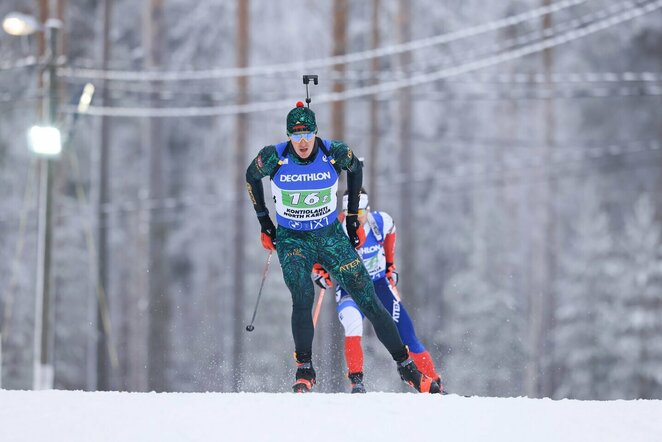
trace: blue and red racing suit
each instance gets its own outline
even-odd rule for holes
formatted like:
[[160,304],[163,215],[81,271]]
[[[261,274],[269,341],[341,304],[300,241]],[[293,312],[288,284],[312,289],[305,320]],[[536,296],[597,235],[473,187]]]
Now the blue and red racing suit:
[[[366,239],[362,247],[358,251],[371,278],[378,298],[390,314],[404,343],[412,353],[420,353],[425,351],[425,347],[417,337],[412,320],[386,275],[388,257],[388,262],[393,262],[395,242],[396,228],[392,218],[387,212],[367,211],[367,220],[362,227],[366,235]],[[336,288],[336,297],[338,316],[345,329],[345,336],[362,336],[362,323],[363,315],[359,308],[342,286],[337,283]]]

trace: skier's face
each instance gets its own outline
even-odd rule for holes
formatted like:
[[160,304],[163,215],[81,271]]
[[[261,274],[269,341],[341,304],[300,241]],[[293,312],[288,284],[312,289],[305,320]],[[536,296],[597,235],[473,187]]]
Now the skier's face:
[[[301,136],[303,137],[295,136],[296,137],[290,136],[289,138],[298,156],[303,159],[307,159],[312,153],[315,141],[315,135],[313,132],[311,136]],[[297,137],[300,140],[296,140]],[[295,135],[300,135],[299,133]]]
[[362,226],[367,220],[367,210],[363,209],[359,209],[358,212],[358,220]]

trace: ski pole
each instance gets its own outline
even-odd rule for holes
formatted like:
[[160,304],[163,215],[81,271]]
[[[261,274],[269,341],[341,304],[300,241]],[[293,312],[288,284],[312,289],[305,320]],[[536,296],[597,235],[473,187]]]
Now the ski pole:
[[253,325],[256,315],[262,292],[268,271],[269,269],[272,256],[272,252],[270,249],[268,256],[262,275],[262,278],[258,294],[257,299],[252,317],[250,324],[246,326],[246,331],[251,332],[255,329]]
[[315,307],[313,318],[313,325],[315,329],[317,321],[321,308],[322,301],[325,294],[325,290],[326,289],[322,288],[318,297],[317,303]]
[[391,285],[391,289],[395,297],[398,302],[401,302],[401,297],[399,292],[395,285]]

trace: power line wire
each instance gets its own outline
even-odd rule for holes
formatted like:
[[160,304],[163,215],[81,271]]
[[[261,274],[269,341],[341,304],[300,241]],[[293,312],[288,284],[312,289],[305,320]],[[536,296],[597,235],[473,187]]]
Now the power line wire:
[[432,101],[450,102],[459,101],[509,101],[532,100],[547,100],[551,99],[566,100],[589,99],[609,99],[629,97],[657,97],[662,96],[662,86],[649,86],[644,87],[636,86],[630,86],[614,88],[596,88],[575,90],[571,89],[547,88],[541,88],[530,90],[509,89],[468,92],[457,92],[449,90],[428,92],[419,94],[414,94],[413,98],[419,102]]
[[[628,169],[622,169],[615,168],[605,171],[578,169],[587,158],[581,158],[558,163],[558,167],[550,170],[549,174],[525,175],[526,172],[544,169],[548,165],[541,163],[534,167],[511,170],[509,175],[474,175],[463,182],[457,181],[440,184],[444,192],[451,193],[457,193],[489,188],[493,188],[516,185],[526,181],[528,185],[532,185],[567,178],[574,178],[607,173],[624,173]],[[622,153],[619,155],[649,153],[660,154],[662,150],[658,147],[654,149],[643,148]],[[632,165],[630,168],[657,167],[657,163],[648,161],[643,163]],[[591,160],[605,160],[608,156],[594,156]],[[421,178],[417,183],[426,183]],[[380,183],[379,185],[392,184],[390,183]]]
[[564,0],[557,3],[541,7],[502,19],[444,34],[396,45],[336,56],[307,61],[242,68],[219,68],[207,70],[191,71],[113,71],[79,68],[62,68],[58,71],[59,75],[76,78],[133,81],[172,81],[228,78],[244,76],[269,75],[277,73],[311,70],[315,68],[366,61],[376,58],[408,52],[476,36],[488,32],[511,26],[571,7],[584,3],[587,0]]
[[[142,82],[105,82],[105,87],[113,92],[111,97],[116,100],[121,100],[125,98],[116,91],[123,91],[129,94],[148,94],[151,103],[155,100],[172,101],[182,95],[189,97],[196,96],[203,98],[208,101],[226,101],[235,102],[236,98],[231,91],[220,92],[220,85],[207,85],[199,83],[188,84],[185,89],[178,84],[169,83],[177,88],[175,89],[165,87],[168,83],[162,84],[157,91],[151,84]],[[477,57],[484,57],[486,53],[491,54],[535,41],[541,37],[548,37],[573,27],[579,27],[605,17],[610,13],[616,13],[627,7],[633,7],[630,1],[611,5],[605,9],[589,13],[577,18],[556,24],[552,27],[546,28],[542,31],[538,30],[529,34],[512,38],[491,46],[488,51],[469,51],[464,59],[471,59]],[[377,76],[380,80],[398,80],[411,75],[415,72],[430,71],[429,58],[424,65],[413,63],[404,70],[392,71],[380,71]],[[365,70],[355,71],[344,70],[342,74],[335,70],[328,73],[331,81],[372,81],[373,72]],[[280,90],[265,94],[260,94],[261,101],[270,100],[272,95],[278,97],[282,96]],[[538,81],[544,83],[556,82],[538,73]],[[445,57],[440,64],[442,65],[449,61],[458,63],[449,57]]]
[[0,73],[4,73],[13,70],[39,66],[43,65],[43,61],[34,56],[30,56],[22,59],[11,61],[7,61],[0,63]]
[[[648,141],[633,141],[621,144],[610,144],[564,147],[553,152],[551,159],[546,159],[541,155],[534,155],[528,158],[504,158],[489,165],[479,162],[462,162],[453,169],[412,177],[402,174],[389,173],[388,183],[392,185],[401,183],[405,180],[414,183],[433,182],[443,187],[461,187],[471,183],[471,179],[479,178],[493,180],[506,179],[514,173],[550,168],[554,173],[554,167],[627,155],[662,151],[662,147],[657,139]],[[213,193],[195,194],[157,199],[145,197],[139,199],[105,203],[100,209],[106,214],[151,211],[170,211],[202,206],[214,207],[239,201],[241,196],[224,196]],[[448,143],[443,139],[438,141],[447,146],[461,147],[464,152],[468,145]],[[73,213],[81,214],[81,206],[68,209]],[[532,154],[538,154],[534,147],[528,146]],[[472,148],[481,147],[477,144],[469,146]],[[494,147],[492,144],[483,147]]]
[[[583,27],[505,52],[455,66],[394,81],[332,93],[325,93],[316,97],[316,103],[326,103],[397,91],[404,88],[422,85],[510,61],[570,42],[655,11],[662,7],[662,0],[655,0],[640,6],[635,6],[625,11],[594,22]],[[131,117],[187,117],[216,116],[268,111],[292,107],[293,99],[235,105],[200,107],[168,108],[108,107],[90,107],[88,114],[98,116]],[[66,111],[73,112],[70,106]]]
[[[425,102],[442,101],[446,102],[459,101],[487,101],[557,99],[613,98],[633,96],[645,97],[649,96],[654,97],[662,95],[662,78],[658,81],[639,81],[633,80],[624,86],[620,86],[615,82],[604,85],[604,82],[574,83],[569,82],[527,83],[522,82],[516,83],[471,83],[475,84],[490,85],[489,89],[474,90],[468,91],[451,88],[447,89],[428,91],[415,91],[412,95],[412,100],[419,102]],[[235,96],[216,94],[208,98],[201,94],[198,100],[221,101],[233,101]],[[111,90],[111,99],[125,101],[129,99],[119,91]],[[166,103],[178,98],[169,92],[166,96],[155,97],[161,102]],[[279,91],[261,94],[260,98],[267,99],[274,95],[279,95]],[[382,101],[390,101],[389,97],[381,96],[376,99]],[[549,87],[542,87],[530,88],[542,84]],[[584,84],[593,84],[588,88],[584,87]],[[598,83],[605,86],[593,86]],[[0,99],[0,107],[4,104]],[[191,98],[196,96],[191,95],[186,98]]]
[[570,42],[627,21],[652,12],[662,7],[662,1],[657,0],[648,3],[643,6],[637,6],[623,12],[590,24],[582,28],[544,39],[538,43],[527,45],[517,49],[474,61],[458,66],[440,70],[436,72],[418,75],[398,81],[360,88],[339,93],[329,93],[316,98],[316,102],[334,101],[387,92],[392,92],[402,88],[416,86],[440,80],[452,76],[491,66],[519,58]]
[[[528,34],[506,39],[501,41],[497,41],[488,47],[481,45],[475,45],[481,50],[474,50],[473,46],[467,51],[461,53],[463,56],[461,60],[446,56],[437,61],[426,59],[428,66],[421,66],[415,70],[423,72],[433,70],[449,61],[453,64],[460,64],[468,60],[483,58],[488,55],[492,55],[524,45],[535,42],[541,39],[552,37],[561,33],[581,28],[584,26],[606,18],[611,14],[616,14],[625,9],[631,9],[637,5],[629,1],[624,1],[613,5],[609,5],[605,8],[590,12],[580,17],[573,17],[572,19],[562,22],[553,24],[553,26],[542,29],[536,29]],[[434,61],[434,67],[430,68],[430,61]]]
[[596,83],[637,82],[658,82],[662,81],[662,73],[656,72],[557,72],[551,74],[547,79],[545,74],[537,73],[501,73],[495,74],[487,73],[483,74],[477,73],[470,74],[459,79],[449,79],[449,82],[494,83],[509,84],[538,84],[549,83],[553,84],[572,83]]
[[[150,94],[150,102],[154,98],[165,101],[175,100],[176,95],[190,95],[197,94],[211,100],[221,101],[226,100],[235,101],[230,92],[225,92],[225,98],[219,90],[219,86],[214,86],[196,84],[188,85],[186,90],[178,86],[176,90],[165,88],[161,85],[157,92],[152,85],[141,82],[130,82],[121,83],[113,82],[105,84],[110,90],[117,89],[126,91],[127,93]],[[632,2],[625,2],[614,5],[610,5],[606,9],[592,12],[581,17],[557,24],[550,28],[546,28],[542,33],[542,37],[548,37],[572,27],[579,27],[605,17],[610,13],[616,13],[626,7],[632,7]],[[536,32],[514,38],[509,39],[499,44],[493,45],[489,51],[470,51],[465,59],[470,59],[476,57],[484,57],[486,53],[493,54],[507,49],[511,49],[515,46],[532,42],[540,38],[541,31]],[[410,75],[414,72],[419,72],[429,70],[429,66],[421,66],[417,68],[412,64],[407,70],[394,72],[380,72],[379,79],[398,80]],[[357,70],[352,76],[337,76],[335,71],[331,71],[331,76],[334,81],[362,78],[372,73],[364,71],[359,76]],[[113,98],[118,100],[124,97],[114,92]],[[192,85],[196,90],[191,90]],[[263,94],[260,98],[265,99]],[[448,61],[448,56],[444,61]]]
[[[642,153],[660,151],[662,147],[657,140],[647,142],[634,142],[622,145],[608,144],[602,147],[598,146],[563,151],[560,155],[553,151],[551,158],[544,157],[539,149],[536,155],[526,160],[518,158],[511,159],[503,158],[499,161],[488,163],[460,164],[457,168],[451,171],[437,172],[427,176],[422,176],[415,178],[409,177],[404,174],[391,174],[390,183],[395,184],[406,181],[413,182],[422,182],[429,181],[432,177],[434,182],[443,185],[461,184],[464,178],[483,177],[491,175],[495,178],[503,178],[512,173],[521,171],[548,168],[553,172],[554,166],[585,161],[599,160],[612,157]],[[508,163],[515,164],[508,167]]]
[[[477,57],[483,57],[487,54],[492,54],[521,45],[533,42],[543,37],[548,37],[560,32],[564,32],[571,28],[577,28],[596,20],[604,18],[610,13],[616,13],[627,7],[632,7],[632,3],[628,1],[614,5],[609,5],[606,9],[595,11],[577,18],[556,24],[552,27],[546,28],[542,31],[538,30],[528,34],[509,39],[491,46],[489,50],[479,51],[469,51],[463,59],[471,59]],[[219,90],[220,84],[211,85],[198,83],[191,83],[183,90],[182,85],[172,84],[177,89],[163,88],[171,83],[160,84],[159,90],[156,92],[152,84],[141,82],[118,82],[106,82],[106,87],[110,90],[115,89],[138,94],[156,94],[158,99],[169,100],[174,99],[175,95],[187,95],[198,94],[207,97],[213,97],[219,101],[223,99]],[[429,58],[424,66],[420,63],[412,63],[405,69],[381,71],[376,74],[380,80],[398,80],[411,75],[416,72],[430,71]],[[373,72],[364,69],[351,71],[345,68],[342,73],[334,70],[330,71],[328,75],[331,81],[373,81]],[[458,61],[445,56],[437,65],[442,65],[449,61],[456,65]],[[77,83],[81,80],[74,79],[64,79]]]
[[[662,73],[646,72],[554,72],[547,79],[544,74],[536,73],[498,73],[478,74],[470,73],[462,77],[446,79],[450,83],[463,83],[475,85],[521,85],[525,86],[550,85],[577,85],[613,83],[662,83]],[[207,87],[201,88],[196,87],[185,89],[161,89],[155,92],[153,88],[145,88],[145,83],[128,83],[124,84],[112,83],[105,84],[99,88],[111,92],[113,100],[120,100],[135,94],[144,94],[149,95],[150,100],[172,101],[183,95],[187,98],[199,98],[216,101],[231,101],[235,99],[235,93],[211,89]],[[260,97],[281,97],[281,91],[269,91],[260,93]],[[0,103],[13,101],[10,94],[0,95]],[[393,78],[402,77],[405,73],[397,74],[390,74],[384,78]]]

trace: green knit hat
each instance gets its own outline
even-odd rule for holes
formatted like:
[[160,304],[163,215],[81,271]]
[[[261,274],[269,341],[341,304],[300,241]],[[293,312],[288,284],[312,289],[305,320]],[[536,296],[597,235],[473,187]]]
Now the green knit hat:
[[299,101],[293,109],[288,113],[286,121],[287,135],[298,132],[316,132],[317,130],[315,115],[313,111],[304,106],[303,102]]

